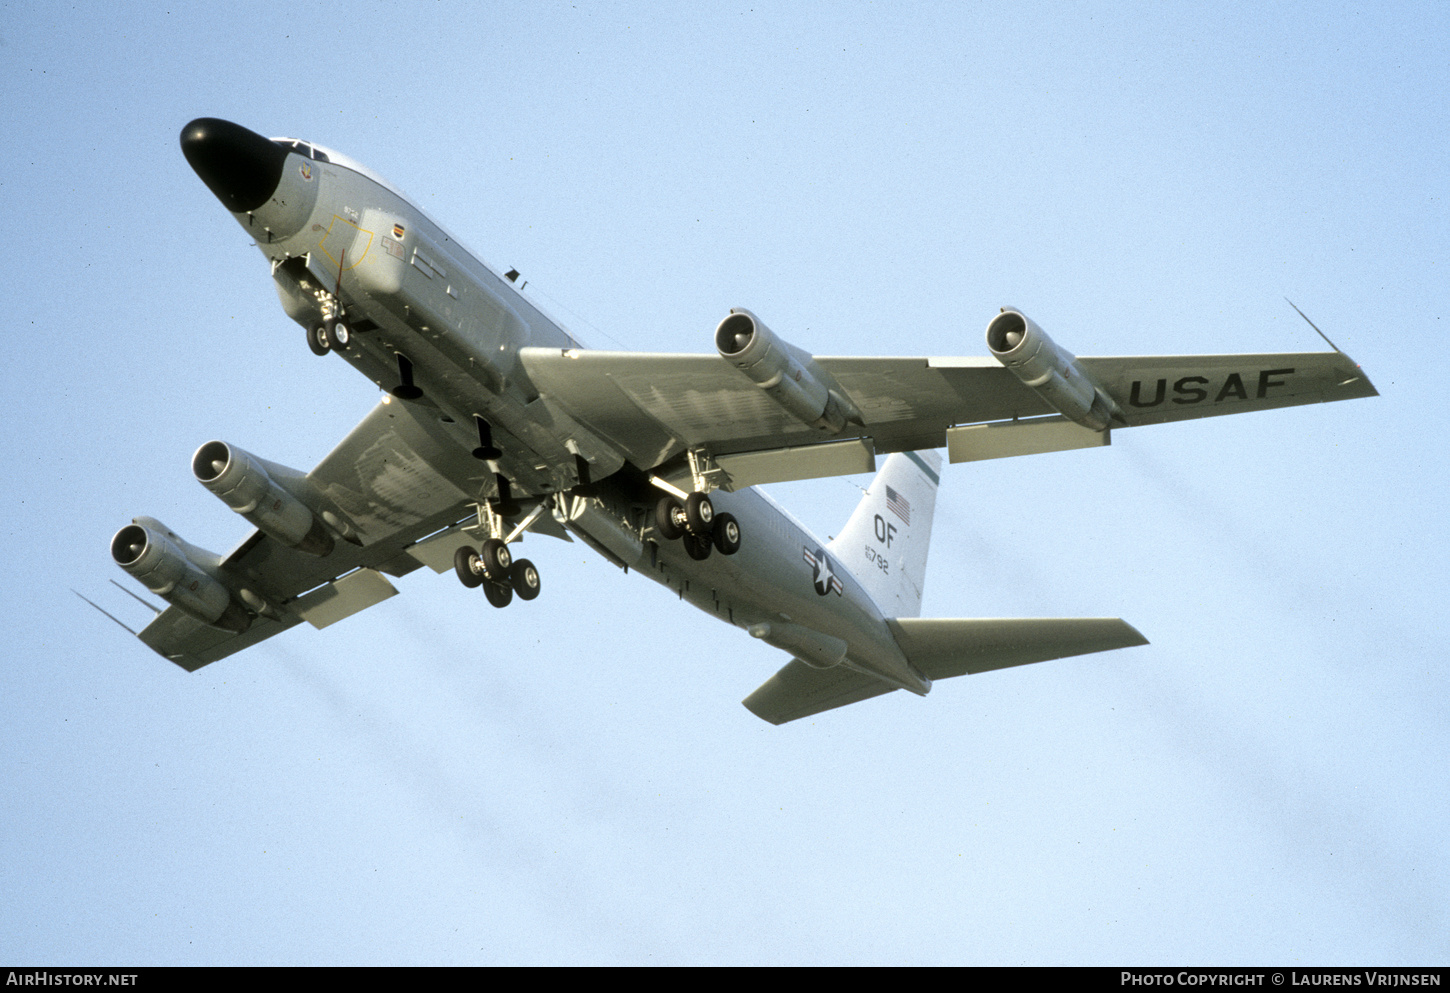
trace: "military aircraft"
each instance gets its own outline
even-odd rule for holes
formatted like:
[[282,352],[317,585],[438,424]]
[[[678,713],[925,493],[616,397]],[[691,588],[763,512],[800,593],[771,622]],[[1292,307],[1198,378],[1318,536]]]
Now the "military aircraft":
[[[302,327],[311,353],[341,358],[385,391],[378,406],[309,473],[298,472],[217,440],[201,445],[190,463],[196,479],[257,529],[225,557],[190,544],[154,518],[137,517],[110,542],[115,563],[169,604],[138,635],[145,644],[190,672],[306,621],[320,629],[396,594],[390,580],[426,566],[480,590],[495,608],[540,595],[540,571],[511,548],[526,531],[582,542],[613,563],[669,587],[695,606],[787,653],[792,660],[743,702],[755,715],[778,724],[900,689],[923,696],[942,678],[1147,643],[1135,628],[1117,618],[927,619],[919,617],[942,447],[952,463],[1110,444],[1112,429],[1375,395],[1371,382],[1342,351],[1282,354],[1077,358],[1017,309],[1004,308],[986,324],[989,358],[821,357],[788,343],[748,310],[732,309],[714,331],[712,354],[653,354],[590,350],[525,295],[514,270],[502,272],[477,258],[390,183],[349,157],[304,140],[266,137],[223,119],[200,118],[180,133],[184,157],[266,256],[284,312]],[[755,485],[871,471],[887,456],[863,500],[834,541],[821,542]]]

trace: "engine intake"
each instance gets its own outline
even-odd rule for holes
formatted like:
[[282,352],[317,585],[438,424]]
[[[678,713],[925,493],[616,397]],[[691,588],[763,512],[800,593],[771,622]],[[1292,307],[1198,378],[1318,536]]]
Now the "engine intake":
[[[220,441],[211,441],[200,447],[192,458],[192,470],[198,481],[231,508],[269,536],[285,545],[314,556],[327,556],[334,548],[334,538],[316,514],[269,475],[266,463],[249,453]],[[292,472],[277,465],[276,470]]]
[[715,342],[718,353],[757,384],[778,404],[801,421],[824,432],[833,434],[841,432],[848,421],[861,422],[860,414],[826,372],[818,367],[810,354],[783,341],[748,310],[734,308],[715,330]]
[[1018,311],[1005,309],[990,322],[986,330],[987,346],[998,360],[1064,416],[1090,429],[1100,431],[1109,427],[1113,420],[1124,421],[1116,404],[1090,377],[1073,354],[1060,347],[1036,324]]
[[208,625],[237,633],[247,631],[252,618],[243,607],[234,601],[228,589],[196,560],[208,560],[214,569],[217,557],[184,541],[158,521],[150,518],[135,518],[132,524],[120,529],[112,539],[110,548],[113,559],[117,564],[151,591],[187,614]]

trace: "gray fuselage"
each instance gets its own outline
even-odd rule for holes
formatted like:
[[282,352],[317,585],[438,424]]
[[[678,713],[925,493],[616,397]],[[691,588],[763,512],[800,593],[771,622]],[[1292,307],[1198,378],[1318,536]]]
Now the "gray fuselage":
[[[802,628],[844,640],[849,647],[843,664],[919,694],[930,685],[908,664],[871,598],[813,535],[763,494],[753,489],[711,493],[717,512],[734,515],[743,535],[739,553],[694,560],[679,541],[662,540],[654,524],[652,502],[662,494],[647,479],[659,466],[630,466],[624,456],[534,387],[518,358],[525,347],[577,349],[580,342],[522,295],[512,280],[483,263],[386,181],[336,153],[298,142],[287,155],[271,199],[251,210],[232,212],[269,259],[285,311],[305,328],[332,316],[340,300],[351,335],[336,353],[385,391],[395,391],[409,374],[424,395],[408,402],[431,411],[465,451],[480,445],[476,417],[489,424],[500,457],[480,464],[477,477],[454,482],[481,501],[498,497],[498,475],[507,478],[514,493],[554,499],[556,518],[602,554],[661,583],[704,611],[784,647],[769,631]],[[684,453],[681,447],[661,453],[660,466]]]

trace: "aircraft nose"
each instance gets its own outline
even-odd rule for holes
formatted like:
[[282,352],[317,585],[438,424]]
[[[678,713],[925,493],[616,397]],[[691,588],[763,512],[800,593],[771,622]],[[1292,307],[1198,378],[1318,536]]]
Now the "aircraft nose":
[[254,210],[268,202],[278,185],[288,152],[270,140],[232,122],[213,118],[199,118],[189,123],[181,132],[180,140],[182,151],[191,167],[229,210],[240,213]]

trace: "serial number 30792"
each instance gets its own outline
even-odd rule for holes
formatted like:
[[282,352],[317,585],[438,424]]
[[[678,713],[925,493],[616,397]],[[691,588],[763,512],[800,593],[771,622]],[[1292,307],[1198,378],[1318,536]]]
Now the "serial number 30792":
[[865,545],[865,557],[867,562],[876,566],[885,574],[889,574],[889,563],[885,555],[879,553],[870,545]]

